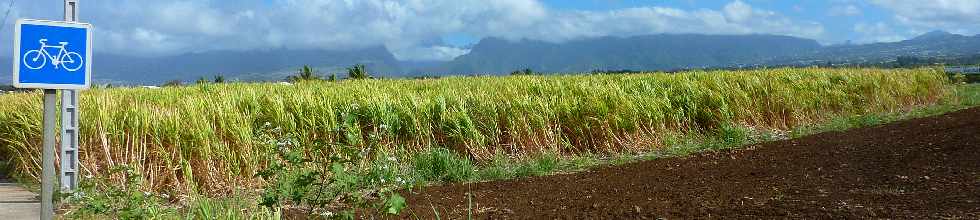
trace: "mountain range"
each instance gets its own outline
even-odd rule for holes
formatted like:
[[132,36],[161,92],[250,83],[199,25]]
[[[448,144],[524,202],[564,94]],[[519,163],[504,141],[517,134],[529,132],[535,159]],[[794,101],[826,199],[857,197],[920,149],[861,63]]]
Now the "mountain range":
[[519,69],[527,68],[543,72],[585,72],[595,70],[631,69],[636,70],[657,70],[714,67],[760,62],[815,51],[821,48],[820,44],[813,40],[785,36],[763,35],[710,35],[688,34],[663,34],[657,35],[626,37],[606,37],[557,43],[525,40],[519,41],[510,41],[493,38],[484,39],[474,46],[470,53],[461,56],[443,66],[442,70],[436,69],[435,72],[463,73],[505,73]]
[[[559,72],[572,73],[599,70],[669,70],[699,68],[717,68],[766,65],[796,65],[829,62],[838,63],[863,63],[893,60],[900,56],[936,58],[980,55],[980,36],[967,36],[935,31],[905,41],[854,45],[821,45],[815,40],[787,36],[769,35],[732,35],[664,34],[626,37],[603,37],[555,43],[531,40],[512,41],[498,38],[486,38],[473,45],[469,53],[448,61],[399,61],[383,46],[341,51],[280,49],[233,51],[213,51],[152,58],[96,53],[93,58],[94,82],[102,84],[154,85],[171,80],[192,81],[202,77],[221,75],[228,79],[247,81],[267,81],[282,80],[304,65],[315,67],[320,74],[344,74],[346,68],[356,64],[365,64],[370,72],[381,77],[439,76],[453,74],[506,74],[516,70],[529,69],[539,72]],[[12,58],[0,58],[0,70],[10,70]],[[10,72],[0,75],[0,84],[10,83]]]
[[[161,57],[140,57],[97,53],[93,55],[93,82],[100,84],[129,85],[154,85],[173,80],[192,82],[202,77],[209,78],[220,75],[230,80],[249,81],[268,81],[281,80],[294,73],[299,68],[304,65],[314,66],[323,73],[339,73],[354,64],[364,64],[372,70],[385,73],[402,73],[399,63],[385,47],[372,47],[363,49],[339,51],[319,50],[293,50],[285,49],[234,51],[213,51]],[[0,58],[0,68],[10,69],[12,58]],[[10,83],[10,74],[2,74],[0,84]]]
[[965,36],[942,31],[932,31],[914,38],[898,42],[884,43],[875,43],[859,45],[842,45],[828,46],[812,52],[783,58],[769,63],[776,64],[818,62],[826,61],[837,63],[873,63],[894,60],[899,56],[903,56],[923,58],[955,58],[980,54],[980,35],[972,36]]

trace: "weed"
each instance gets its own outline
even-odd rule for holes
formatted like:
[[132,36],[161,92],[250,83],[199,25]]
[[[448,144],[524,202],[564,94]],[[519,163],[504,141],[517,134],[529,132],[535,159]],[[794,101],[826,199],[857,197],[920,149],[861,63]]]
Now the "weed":
[[385,209],[387,214],[397,215],[398,214],[406,207],[406,203],[405,198],[396,193],[392,193],[385,203]]
[[548,153],[537,156],[526,163],[520,163],[516,169],[514,176],[521,177],[534,176],[538,176],[546,174],[552,172],[558,168],[559,157],[553,153]]
[[430,204],[431,210],[432,208],[433,213],[435,216],[436,220],[441,220],[441,218],[438,211],[436,209],[434,205]]
[[435,148],[419,154],[414,158],[413,169],[419,180],[433,182],[456,182],[470,180],[474,175],[474,166],[469,159],[463,158],[444,148]]

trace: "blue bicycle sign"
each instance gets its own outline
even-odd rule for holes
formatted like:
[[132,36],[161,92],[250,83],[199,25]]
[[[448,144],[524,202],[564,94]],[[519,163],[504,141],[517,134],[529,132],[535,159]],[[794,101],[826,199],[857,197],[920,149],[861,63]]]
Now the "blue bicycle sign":
[[86,89],[90,86],[91,76],[92,33],[90,24],[58,21],[46,21],[22,19],[17,21],[15,28],[13,78],[15,87],[22,88],[65,89]]
[[[65,70],[73,72],[79,70],[84,63],[80,54],[73,52],[69,52],[65,49],[69,42],[59,42],[59,46],[54,46],[46,45],[47,39],[40,39],[40,49],[27,51],[23,56],[24,66],[30,69],[34,69],[34,70],[43,68],[50,59],[54,68],[59,68],[59,65],[65,68]],[[58,53],[53,56],[48,52],[48,48],[58,49]]]

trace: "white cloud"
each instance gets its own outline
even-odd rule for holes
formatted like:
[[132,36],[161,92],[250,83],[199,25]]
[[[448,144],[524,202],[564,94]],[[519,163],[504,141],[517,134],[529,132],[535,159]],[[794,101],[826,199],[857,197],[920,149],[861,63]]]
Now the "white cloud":
[[828,11],[828,15],[833,16],[857,16],[862,14],[862,11],[857,6],[853,5],[836,5],[831,7]]
[[[618,36],[665,33],[746,34],[759,33],[788,35],[821,39],[825,33],[820,23],[796,21],[774,12],[756,8],[740,0],[733,1],[719,9],[685,10],[667,7],[640,7],[601,11],[559,10],[549,8],[537,0],[355,0],[241,0],[232,2],[213,0],[134,1],[108,1],[83,1],[81,9],[82,20],[96,25],[96,47],[101,52],[126,53],[151,56],[210,50],[229,50],[267,48],[303,48],[344,49],[383,45],[387,47],[400,59],[425,60],[447,60],[469,52],[468,50],[430,42],[448,35],[461,34],[477,37],[499,37],[507,39],[531,39],[558,42],[587,37]],[[52,15],[42,9],[56,1],[21,1],[18,5],[19,16]]]
[[740,0],[737,0],[728,4],[723,7],[726,17],[733,21],[739,22],[744,21],[752,17],[754,13],[754,9],[750,6]]
[[[722,10],[701,9],[697,10],[684,10],[666,7],[640,7],[606,11],[550,11],[547,19],[539,19],[536,23],[529,25],[530,29],[516,31],[512,31],[502,37],[511,39],[526,38],[557,42],[587,37],[610,36],[623,36],[666,33],[741,34],[779,34],[803,37],[821,38],[825,30],[821,24],[809,22],[797,22],[771,11],[756,9],[741,1],[735,1],[724,6]],[[493,32],[485,35],[494,36]]]
[[907,39],[908,36],[900,34],[894,30],[891,26],[883,22],[869,23],[860,22],[860,23],[855,24],[853,30],[861,36],[857,43],[891,42],[895,42]]
[[450,60],[459,56],[464,55],[470,52],[470,49],[459,48],[447,46],[432,46],[430,47],[420,47],[404,49],[395,54],[396,58],[402,60]]
[[980,1],[974,0],[935,0],[931,1],[909,0],[872,0],[874,4],[894,12],[896,21],[913,28],[930,30],[941,29],[956,33],[967,34],[975,34],[980,33]]

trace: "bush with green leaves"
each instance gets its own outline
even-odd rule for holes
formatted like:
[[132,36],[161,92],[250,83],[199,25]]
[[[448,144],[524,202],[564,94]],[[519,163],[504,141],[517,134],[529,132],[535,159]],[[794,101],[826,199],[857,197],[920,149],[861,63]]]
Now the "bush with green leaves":
[[69,211],[66,216],[70,218],[95,217],[97,218],[142,219],[154,218],[162,215],[176,213],[175,209],[165,206],[164,198],[148,191],[141,191],[143,176],[127,165],[118,165],[111,170],[112,175],[125,180],[125,185],[112,184],[105,180],[88,178],[81,181],[80,190],[77,194],[67,196],[65,200],[71,204],[77,204],[76,208]]
[[[387,182],[383,181],[398,172],[389,169],[397,169],[398,163],[379,165],[386,161],[381,159],[370,165],[359,164],[371,149],[359,149],[350,145],[318,142],[302,142],[296,137],[270,124],[265,124],[257,134],[267,147],[266,155],[271,163],[264,169],[259,171],[256,176],[267,182],[261,195],[259,204],[271,208],[278,208],[290,206],[306,207],[311,208],[314,212],[343,211],[345,210],[328,210],[332,207],[354,207],[375,206],[376,209],[395,214],[405,206],[404,199],[389,190],[396,189],[405,182],[391,181]],[[375,197],[364,197],[365,193],[388,197],[379,204],[368,204]]]

